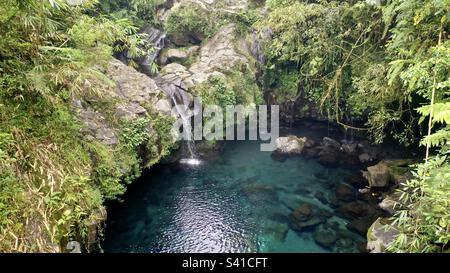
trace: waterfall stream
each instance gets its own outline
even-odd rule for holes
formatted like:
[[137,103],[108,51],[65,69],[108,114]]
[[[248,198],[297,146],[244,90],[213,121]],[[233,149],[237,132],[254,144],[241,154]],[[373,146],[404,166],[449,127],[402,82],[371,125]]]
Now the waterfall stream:
[[190,109],[192,99],[192,95],[187,92],[180,87],[171,83],[167,83],[161,86],[167,96],[170,98],[177,113],[181,119],[183,128],[182,133],[182,138],[184,141],[184,146],[187,153],[187,158],[180,160],[181,164],[182,163],[186,162],[190,164],[199,164],[193,159],[196,159],[195,142],[193,137],[193,133],[192,129],[191,120],[192,115],[196,113]]

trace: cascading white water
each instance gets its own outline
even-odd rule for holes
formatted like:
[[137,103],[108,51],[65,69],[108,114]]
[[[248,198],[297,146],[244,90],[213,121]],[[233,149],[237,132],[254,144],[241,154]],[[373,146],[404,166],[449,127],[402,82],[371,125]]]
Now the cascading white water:
[[165,84],[162,88],[165,92],[170,98],[177,112],[181,119],[183,127],[183,137],[185,141],[185,146],[188,153],[188,158],[181,159],[179,163],[185,164],[196,165],[200,164],[200,160],[196,159],[195,147],[195,143],[193,137],[191,122],[191,116],[188,112],[191,110],[189,108],[191,100],[191,95],[185,91],[181,88],[173,84]]

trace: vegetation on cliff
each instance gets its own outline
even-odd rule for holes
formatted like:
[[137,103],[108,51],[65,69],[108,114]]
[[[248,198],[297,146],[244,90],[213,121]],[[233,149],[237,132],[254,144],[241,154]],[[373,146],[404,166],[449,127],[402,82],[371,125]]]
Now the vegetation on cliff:
[[[171,13],[164,22],[159,19],[158,8],[168,4],[161,0],[85,0],[82,5],[71,5],[65,0],[3,0],[0,6],[0,251],[59,251],[70,238],[85,242],[104,214],[100,211],[105,200],[118,198],[126,191],[126,185],[139,176],[142,168],[150,166],[169,153],[173,145],[169,132],[172,120],[148,107],[143,117],[125,121],[106,115],[106,120],[118,130],[117,144],[108,145],[96,139],[87,140],[83,133],[83,126],[72,109],[76,98],[88,98],[92,105],[108,114],[107,108],[115,107],[115,101],[104,94],[115,85],[106,72],[111,55],[126,52],[131,59],[151,53],[152,47],[138,30],[147,25],[164,28],[177,46],[186,46],[212,36],[222,27],[233,21],[240,37],[250,38],[258,32],[263,46],[265,61],[262,65],[262,86],[266,96],[283,106],[282,111],[291,120],[314,113],[349,129],[365,132],[377,144],[390,137],[404,145],[422,145],[426,151],[423,163],[416,166],[415,178],[402,185],[401,204],[392,224],[401,233],[387,250],[394,252],[448,252],[450,236],[450,162],[448,158],[450,138],[450,0],[345,0],[277,0],[253,1],[247,10],[229,10],[218,3],[209,13],[195,3],[188,3],[177,12]],[[251,68],[224,72],[224,77],[211,77],[193,89],[207,101],[223,106],[236,103],[262,103]]]
[[[112,103],[104,94],[104,90],[113,84],[103,71],[115,50],[127,49],[139,53],[136,46],[144,42],[136,27],[128,19],[118,19],[102,14],[95,1],[87,1],[81,6],[70,6],[64,1],[32,0],[21,1],[9,0],[0,3],[0,61],[0,250],[26,252],[37,251],[58,252],[68,239],[76,239],[87,244],[88,235],[103,216],[100,211],[104,200],[116,198],[125,191],[125,185],[139,175],[143,163],[139,151],[142,145],[148,146],[150,160],[148,164],[154,163],[167,152],[169,140],[161,138],[157,143],[154,138],[160,133],[167,137],[168,119],[155,114],[128,124],[118,125],[120,136],[117,145],[113,146],[94,140],[88,141],[83,137],[82,126],[71,108],[72,100],[77,97],[89,98],[102,104]],[[149,133],[146,128],[150,122],[157,132]]]
[[450,138],[448,126],[449,121],[450,47],[449,37],[450,25],[450,2],[445,0],[433,1],[405,0],[371,1],[325,1],[270,0],[266,2],[269,9],[268,18],[258,23],[262,32],[270,28],[272,38],[266,44],[265,48],[268,59],[266,70],[266,84],[280,103],[291,103],[298,112],[291,115],[301,114],[308,105],[319,106],[324,116],[347,129],[366,131],[377,143],[388,137],[393,137],[401,143],[408,145],[415,143],[422,137],[420,144],[426,147],[425,163],[417,166],[416,178],[403,187],[402,206],[393,224],[399,229],[400,235],[388,250],[398,252],[421,252],[448,251],[450,228],[450,195],[448,149]]

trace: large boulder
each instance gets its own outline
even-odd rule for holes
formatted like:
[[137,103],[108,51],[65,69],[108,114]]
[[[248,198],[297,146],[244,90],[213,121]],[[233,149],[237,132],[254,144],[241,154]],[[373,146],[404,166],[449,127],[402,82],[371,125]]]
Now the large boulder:
[[343,145],[341,146],[344,152],[351,155],[354,155],[357,151],[358,146],[357,143],[343,143],[345,144],[341,144]]
[[342,162],[341,159],[341,155],[342,151],[341,146],[339,142],[333,139],[326,137],[324,137],[321,143],[320,149],[321,149],[319,153],[318,154],[318,162],[322,165],[329,167],[334,167],[338,166]]
[[318,161],[318,163],[324,166],[329,167],[335,167],[339,165],[340,165],[341,161],[340,162],[340,157],[338,153],[325,151],[322,150],[318,155],[319,156]]
[[130,102],[135,102],[140,104],[147,103],[153,104],[157,102],[158,96],[162,90],[157,85],[155,81],[146,75],[137,71],[133,68],[126,65],[116,59],[112,59],[108,65],[107,74],[116,84],[116,88],[112,90],[116,93],[111,95]]
[[165,64],[168,62],[181,62],[185,61],[195,53],[199,50],[200,46],[190,46],[192,47],[180,49],[182,48],[171,48],[164,51],[163,52],[160,57],[159,60],[161,64]]
[[363,202],[359,201],[354,201],[356,202],[345,203],[340,206],[337,211],[338,214],[347,219],[353,219],[358,218],[363,216],[367,213],[368,209],[367,204]]
[[388,187],[391,179],[389,168],[384,162],[381,162],[376,165],[367,168],[367,171],[363,173],[364,177],[368,180],[369,184],[370,187],[377,188],[384,188]]
[[[102,92],[102,99],[115,103],[108,115],[112,115],[117,119],[129,122],[139,117],[143,117],[147,116],[149,110],[155,110],[165,114],[169,114],[167,105],[161,97],[162,91],[153,79],[144,74],[139,72],[116,59],[111,59],[105,72],[108,77],[114,84],[108,85],[97,84],[103,87]],[[72,107],[77,117],[85,126],[81,129],[85,134],[85,138],[90,141],[96,140],[108,145],[114,146],[118,143],[117,138],[117,132],[120,130],[108,121],[107,116],[101,109],[95,110],[92,106],[97,100],[90,101],[89,96],[84,96],[82,100],[75,97],[72,98]],[[148,131],[153,133],[153,130],[149,124]]]
[[397,229],[388,221],[384,218],[379,218],[369,227],[367,234],[367,248],[370,252],[375,253],[381,253],[385,252],[387,246],[394,240],[395,240],[399,233]]
[[302,152],[305,145],[306,138],[299,138],[295,136],[288,136],[286,137],[280,137],[276,139],[276,150],[273,152],[278,155],[283,155],[287,156],[300,155]]
[[189,56],[187,51],[186,50],[171,48],[173,49],[168,49],[164,54],[167,59],[172,62],[182,61],[188,58]]
[[324,137],[322,141],[322,145],[328,149],[335,150],[341,150],[341,146],[339,142],[333,139],[328,137]]

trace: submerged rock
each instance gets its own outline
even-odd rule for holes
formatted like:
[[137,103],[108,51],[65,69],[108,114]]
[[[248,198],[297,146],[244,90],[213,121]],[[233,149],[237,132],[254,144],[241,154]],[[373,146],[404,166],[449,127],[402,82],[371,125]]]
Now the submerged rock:
[[328,200],[323,192],[318,191],[318,192],[315,193],[314,197],[320,201],[321,203],[325,205],[328,204]]
[[373,221],[373,218],[369,217],[363,217],[352,220],[346,226],[349,230],[364,236],[368,233],[367,232]]
[[339,155],[334,152],[324,152],[322,151],[318,154],[319,156],[318,162],[322,165],[328,167],[336,167],[340,164]]
[[293,230],[300,232],[309,231],[313,230],[316,226],[320,225],[323,221],[318,217],[314,217],[309,220],[301,222],[302,221],[296,221],[298,222],[292,221],[291,220],[290,225]]
[[330,231],[317,231],[313,233],[313,237],[316,243],[321,246],[328,249],[332,248],[338,239],[337,235],[334,232]]
[[267,235],[271,236],[272,237],[276,240],[282,242],[284,241],[286,237],[289,230],[288,224],[271,221],[263,228],[263,232]]
[[255,184],[250,184],[243,186],[242,191],[245,196],[253,203],[266,202],[274,203],[278,202],[278,196],[273,186],[265,184],[253,183]]
[[303,203],[298,207],[289,215],[290,227],[294,230],[300,232],[306,231],[310,231],[323,222],[323,217],[317,213],[315,208],[313,208],[309,203]]
[[352,201],[356,199],[356,194],[354,190],[350,186],[343,184],[339,184],[336,188],[335,192],[336,196],[337,199],[342,201],[347,202]]
[[312,218],[312,210],[310,205],[306,203],[304,203],[299,206],[299,207],[295,209],[295,211],[290,214],[290,218],[291,218],[296,221],[304,221],[308,220]]

